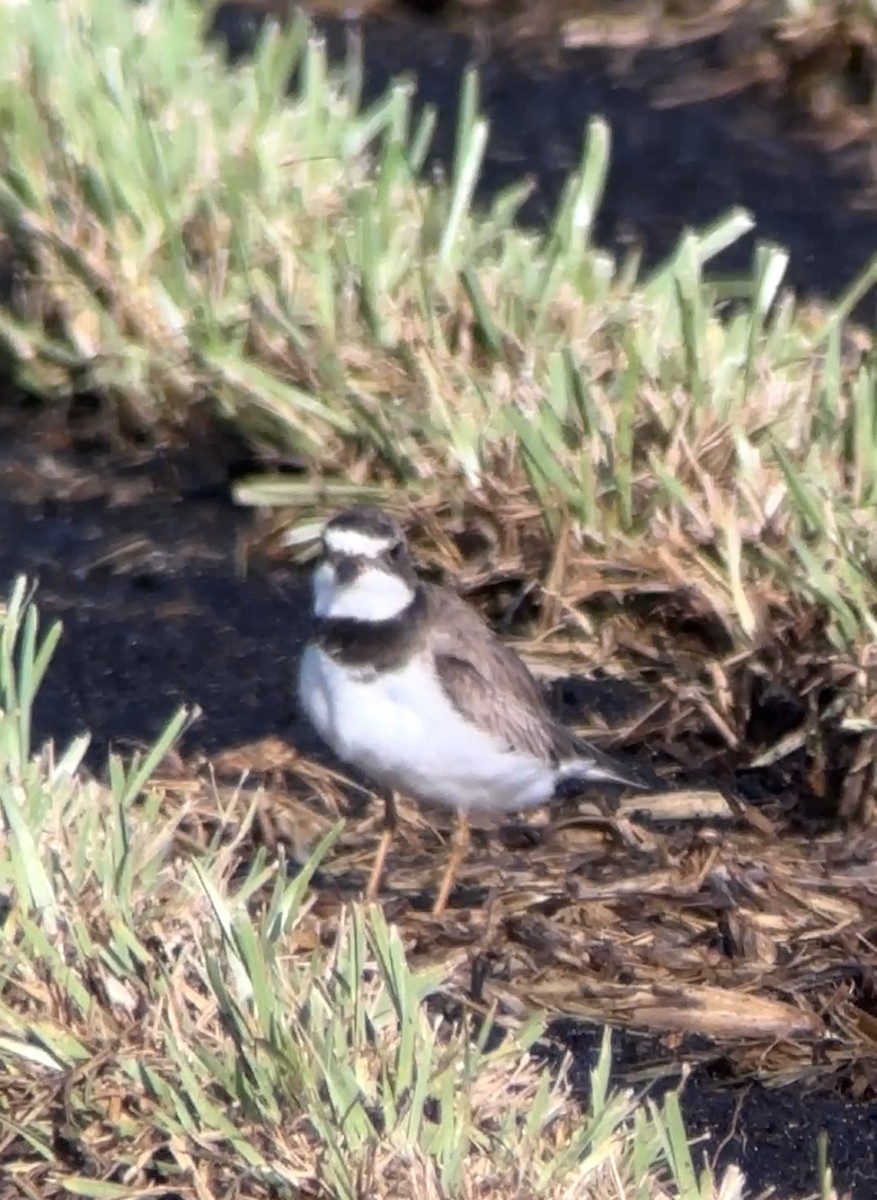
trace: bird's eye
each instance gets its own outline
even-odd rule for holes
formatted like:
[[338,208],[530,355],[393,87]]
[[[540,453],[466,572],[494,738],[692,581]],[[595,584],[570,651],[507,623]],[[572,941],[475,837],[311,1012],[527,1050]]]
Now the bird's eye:
[[392,545],[387,552],[390,562],[396,565],[400,564],[404,559],[405,555],[405,547],[404,543],[400,541]]

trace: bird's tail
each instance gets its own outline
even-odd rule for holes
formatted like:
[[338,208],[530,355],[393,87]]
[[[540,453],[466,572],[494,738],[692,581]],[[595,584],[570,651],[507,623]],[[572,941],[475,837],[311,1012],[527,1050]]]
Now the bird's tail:
[[559,781],[604,782],[619,784],[647,790],[649,785],[630,769],[624,767],[595,747],[579,742],[579,755],[561,763],[559,767]]

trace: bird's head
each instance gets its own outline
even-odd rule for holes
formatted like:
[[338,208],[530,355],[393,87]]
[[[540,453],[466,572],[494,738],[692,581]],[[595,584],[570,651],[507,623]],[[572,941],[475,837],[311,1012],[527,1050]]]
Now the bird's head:
[[402,529],[394,519],[376,507],[358,506],[344,509],[327,521],[322,533],[322,556],[314,574],[314,613],[319,618],[342,618],[374,623],[391,620],[407,608],[414,599],[417,582]]

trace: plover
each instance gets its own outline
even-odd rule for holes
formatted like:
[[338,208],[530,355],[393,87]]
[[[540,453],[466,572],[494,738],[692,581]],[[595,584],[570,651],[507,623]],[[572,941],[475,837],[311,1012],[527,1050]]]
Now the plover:
[[314,636],[305,648],[298,679],[299,702],[318,733],[340,760],[360,770],[382,789],[385,799],[384,827],[366,895],[376,897],[396,823],[395,793],[403,793],[413,800],[452,807],[460,815],[448,863],[433,910],[442,912],[468,845],[469,811],[512,812],[549,802],[562,782],[605,782],[642,787],[642,783],[601,752],[583,742],[553,717],[536,681],[518,655],[489,629],[477,613],[451,590],[418,580],[401,527],[379,508],[354,506],[337,513],[322,529],[322,555],[313,575]]

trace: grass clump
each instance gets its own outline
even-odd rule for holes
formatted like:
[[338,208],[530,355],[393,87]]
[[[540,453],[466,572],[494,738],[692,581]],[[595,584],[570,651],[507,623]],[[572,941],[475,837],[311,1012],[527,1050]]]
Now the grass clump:
[[[590,242],[611,148],[608,128],[595,119],[553,222],[542,234],[515,225],[526,185],[504,192],[482,213],[471,206],[487,136],[472,74],[465,79],[454,162],[444,186],[421,181],[435,114],[415,111],[405,82],[365,109],[357,56],[335,69],[307,22],[266,30],[252,59],[232,69],[204,42],[207,14],[189,0],[152,0],[133,9],[117,0],[36,1],[0,7],[0,240],[6,290],[0,325],[4,371],[59,407],[84,391],[99,399],[120,430],[165,441],[205,421],[232,423],[260,450],[305,462],[303,477],[249,481],[238,496],[254,504],[288,503],[307,519],[327,500],[369,493],[407,512],[433,550],[450,523],[477,518],[496,532],[494,564],[545,578],[544,611],[556,625],[580,627],[582,602],[599,597],[617,621],[684,631],[676,678],[689,667],[701,688],[684,691],[740,751],[753,681],[788,677],[803,696],[828,677],[833,720],[868,738],[875,555],[870,520],[877,478],[873,364],[851,349],[847,315],[877,276],[877,259],[832,309],[806,311],[781,290],[787,257],[779,247],[759,246],[748,279],[709,284],[704,272],[716,254],[752,227],[742,211],[685,236],[670,259],[652,272],[612,260]],[[34,1193],[107,1196],[162,1185],[222,1194],[687,1197],[742,1194],[737,1174],[717,1184],[693,1171],[675,1100],[660,1112],[608,1092],[608,1053],[595,1073],[586,1111],[574,1102],[565,1073],[547,1083],[530,1062],[534,1025],[494,1046],[487,1026],[441,1024],[425,1001],[445,986],[444,967],[412,968],[398,930],[357,907],[328,924],[308,885],[331,836],[303,869],[259,851],[245,799],[191,850],[186,792],[164,787],[153,773],[187,719],[182,713],[151,752],[131,765],[113,757],[104,783],[83,773],[84,740],[61,753],[30,745],[31,706],[50,651],[20,582],[8,602],[0,641],[3,951],[0,1011],[4,1158]],[[678,705],[664,728],[686,725]]]
[[[466,521],[475,510],[495,525],[501,558],[544,578],[553,623],[580,625],[580,604],[596,599],[621,621],[614,643],[684,631],[695,653],[675,664],[685,684],[672,698],[675,726],[704,721],[739,763],[752,722],[751,697],[771,678],[812,699],[817,736],[827,705],[839,736],[871,734],[876,551],[871,516],[877,493],[876,369],[848,315],[877,279],[877,256],[834,306],[805,308],[781,289],[788,256],[779,246],[758,245],[748,277],[710,283],[705,274],[715,256],[752,228],[748,213],[733,210],[703,232],[688,231],[667,261],[646,273],[633,258],[619,264],[592,244],[591,233],[608,168],[611,134],[599,118],[585,132],[582,158],[546,231],[529,232],[515,224],[527,184],[504,191],[482,212],[471,206],[489,130],[478,112],[477,77],[464,79],[454,161],[444,186],[420,179],[436,113],[416,110],[404,81],[364,108],[359,58],[330,67],[324,44],[305,21],[266,26],[251,59],[232,69],[203,40],[208,17],[192,0],[151,0],[132,11],[120,0],[77,0],[60,10],[49,0],[0,9],[0,236],[10,284],[0,337],[7,373],[39,395],[62,400],[84,390],[102,400],[121,426],[161,438],[204,419],[229,421],[263,452],[292,456],[309,469],[301,479],[260,479],[238,489],[248,503],[306,508],[365,493],[417,514]],[[654,674],[654,659],[629,651],[629,670]]]
[[589,237],[608,167],[609,130],[595,119],[552,226],[543,234],[523,232],[513,224],[527,186],[507,190],[482,214],[470,207],[489,130],[477,111],[477,80],[465,78],[454,168],[447,188],[428,187],[418,180],[436,115],[428,108],[415,118],[409,85],[399,83],[369,109],[360,108],[358,61],[330,70],[324,45],[302,20],[285,32],[269,25],[251,61],[231,71],[202,40],[206,17],[186,0],[155,0],[132,13],[125,4],[79,0],[61,13],[48,0],[3,9],[0,110],[6,131],[0,185],[0,235],[15,278],[0,327],[8,367],[20,383],[50,397],[90,388],[140,427],[185,420],[205,404],[238,423],[254,441],[306,454],[323,476],[352,470],[415,495],[500,483],[530,489],[547,520],[568,509],[581,535],[610,555],[665,541],[682,551],[695,578],[704,551],[744,632],[755,624],[740,588],[767,572],[787,585],[806,571],[809,591],[839,591],[820,575],[828,558],[838,563],[853,596],[835,610],[843,638],[869,628],[863,568],[872,555],[866,521],[877,479],[870,365],[851,365],[843,333],[846,313],[877,276],[877,260],[833,309],[808,315],[780,292],[787,257],[778,247],[760,246],[749,278],[720,286],[706,284],[703,271],[718,252],[752,228],[747,213],[733,211],[704,233],[688,233],[671,259],[645,277],[594,249]]
[[442,1020],[426,1002],[443,990],[443,969],[413,970],[398,933],[378,911],[348,906],[331,930],[320,913],[310,879],[336,834],[331,832],[304,866],[268,859],[250,840],[253,808],[214,832],[201,854],[188,853],[182,833],[192,816],[184,798],[169,796],[153,775],[187,719],[180,712],[146,755],[127,764],[112,756],[104,783],[82,772],[86,737],[61,752],[31,745],[32,706],[60,630],[42,634],[26,580],[18,579],[0,618],[0,887],[4,909],[0,958],[0,1133],[5,1176],[22,1195],[120,1197],[170,1188],[181,1194],[332,1197],[629,1197],[638,1200],[730,1200],[744,1195],[741,1174],[731,1168],[720,1183],[694,1167],[674,1094],[659,1108],[609,1088],[610,1051],[606,1040],[583,1106],[571,1095],[567,1061],[551,1076],[537,1068],[529,1052],[542,1033],[538,1020],[497,1039],[491,1021]]

